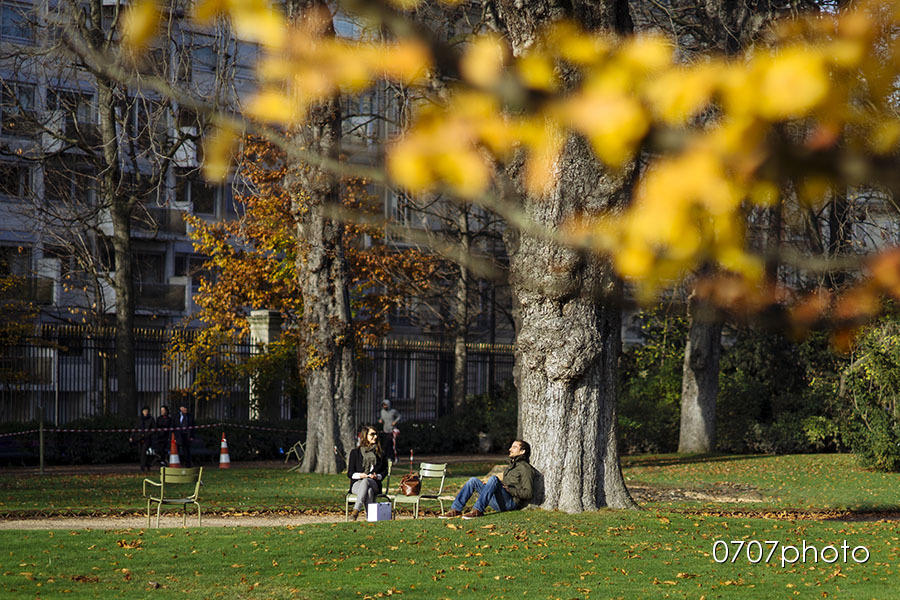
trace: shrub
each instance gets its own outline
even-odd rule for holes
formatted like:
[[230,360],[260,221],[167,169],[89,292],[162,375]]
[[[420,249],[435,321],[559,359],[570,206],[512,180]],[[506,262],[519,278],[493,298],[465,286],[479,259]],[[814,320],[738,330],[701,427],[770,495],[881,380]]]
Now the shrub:
[[900,471],[900,372],[897,367],[900,362],[900,320],[895,316],[884,318],[874,325],[865,329],[857,339],[849,365],[843,371],[840,397],[844,416],[842,432],[865,466],[884,471]]
[[402,433],[398,440],[398,452],[405,454],[412,448],[416,453],[429,454],[454,453],[474,453],[478,451],[478,433],[483,432],[490,436],[493,442],[492,450],[505,450],[507,445],[516,435],[518,409],[516,389],[511,381],[497,388],[494,399],[486,394],[468,397],[463,408],[449,415],[443,416],[434,421],[411,421],[403,423],[401,429]]
[[634,318],[643,338],[643,344],[625,348],[620,359],[620,373],[618,419],[620,447],[624,453],[655,452],[672,452],[677,449],[680,419],[680,402],[682,379],[682,367],[687,330],[687,320],[682,316],[670,314],[662,307],[655,310],[638,313]]
[[720,365],[720,384],[717,420],[718,450],[728,452],[788,453],[839,450],[845,447],[838,425],[841,414],[835,401],[839,372],[845,360],[830,352],[826,335],[816,333],[799,344],[769,333],[743,328],[733,332],[734,343],[725,348]]

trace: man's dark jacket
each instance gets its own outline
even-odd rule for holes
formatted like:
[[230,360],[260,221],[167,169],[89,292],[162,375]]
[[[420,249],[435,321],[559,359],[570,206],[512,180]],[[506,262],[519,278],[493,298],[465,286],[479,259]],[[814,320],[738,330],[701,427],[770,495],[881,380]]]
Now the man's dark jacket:
[[519,509],[525,506],[531,501],[533,494],[533,469],[529,463],[523,456],[509,458],[509,465],[505,470],[503,474],[502,481],[504,488],[515,498]]

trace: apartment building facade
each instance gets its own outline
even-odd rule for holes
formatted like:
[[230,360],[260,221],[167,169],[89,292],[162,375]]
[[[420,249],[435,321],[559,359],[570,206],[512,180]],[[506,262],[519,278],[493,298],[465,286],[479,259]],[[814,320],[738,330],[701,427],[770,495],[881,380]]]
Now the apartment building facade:
[[[109,403],[117,389],[107,343],[73,344],[71,325],[109,326],[115,317],[113,234],[109,202],[98,194],[105,162],[100,131],[100,100],[96,76],[72,50],[65,23],[90,18],[91,3],[1,0],[0,5],[0,275],[14,276],[17,283],[6,295],[30,299],[39,309],[36,319],[49,332],[56,326],[68,327],[65,348],[33,348],[12,361],[34,359],[40,374],[16,393],[16,420],[34,418],[39,403],[50,420],[69,420],[93,411],[116,411]],[[204,258],[195,252],[184,216],[193,215],[209,221],[239,218],[241,208],[235,199],[242,182],[212,185],[201,177],[203,118],[173,100],[136,87],[116,86],[117,192],[137,198],[131,228],[136,327],[152,329],[188,325],[197,309],[194,299]],[[447,292],[428,298],[411,298],[393,313],[390,345],[371,351],[360,376],[364,410],[385,396],[412,407],[426,388],[434,406],[445,405],[449,390],[450,306]],[[184,6],[173,7],[165,34],[150,51],[141,69],[148,75],[161,77],[212,105],[236,107],[254,88],[258,47],[235,37],[224,23],[202,30],[184,18]],[[344,152],[355,161],[372,161],[403,125],[403,112],[409,108],[401,91],[385,85],[344,101]],[[471,343],[511,343],[513,327],[504,287],[478,280],[469,299]],[[438,231],[453,220],[439,201],[428,200],[429,211],[394,190],[373,187],[370,191],[383,200],[385,217],[419,231]],[[191,385],[191,372],[164,371],[160,351],[138,355],[138,396],[155,409],[175,390]],[[512,363],[504,358],[499,372],[490,360],[473,360],[470,393],[481,393],[490,387],[485,378],[503,379],[509,376]],[[487,256],[502,256],[502,243],[495,225],[484,215],[471,216],[473,229],[483,228],[473,245]],[[115,24],[124,5],[112,0],[98,0],[108,38],[115,43]],[[335,22],[338,35],[357,38],[363,32],[353,21],[337,15]],[[220,416],[241,416],[232,393],[228,410],[219,406]],[[396,236],[390,242],[399,248],[411,242]],[[287,402],[280,416],[294,417]],[[443,290],[453,290],[453,281],[447,280]]]

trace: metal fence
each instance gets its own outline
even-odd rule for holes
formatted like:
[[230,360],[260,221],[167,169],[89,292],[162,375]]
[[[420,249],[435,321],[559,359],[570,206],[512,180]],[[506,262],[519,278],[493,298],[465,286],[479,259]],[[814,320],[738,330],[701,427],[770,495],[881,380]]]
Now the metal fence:
[[[29,340],[0,348],[0,423],[35,421],[42,412],[44,421],[59,426],[80,418],[106,414],[117,415],[114,329],[59,325],[41,325]],[[452,392],[453,347],[429,342],[395,340],[362,350],[357,372],[358,390],[354,415],[357,422],[376,422],[382,399],[390,398],[405,420],[432,420],[449,412]],[[166,353],[176,332],[169,329],[137,329],[135,343],[135,364],[138,406],[147,405],[155,415],[164,403],[174,408],[195,381],[198,371],[176,356],[167,360]],[[467,395],[489,394],[512,378],[513,363],[512,345],[468,344]],[[194,410],[196,418],[214,420],[247,420],[251,417],[250,382],[248,377],[228,376],[229,370],[222,368],[215,394],[204,394]],[[244,338],[220,345],[210,358],[212,365],[246,361],[254,350],[249,340]],[[305,419],[304,407],[294,399],[283,397],[277,412],[282,420]],[[192,334],[179,330],[181,336]]]
[[[382,399],[389,399],[405,420],[433,420],[451,411],[454,354],[452,346],[432,342],[387,340],[379,348],[366,348],[358,369],[358,390],[355,414],[357,422],[377,422]],[[512,378],[514,359],[512,345],[467,344],[467,395],[490,394]]]
[[[0,349],[0,422],[30,421],[38,419],[41,411],[45,422],[61,425],[80,418],[106,414],[119,415],[115,369],[115,329],[46,324],[38,327],[34,335],[27,340]],[[138,406],[146,405],[151,407],[152,414],[158,414],[160,405],[178,402],[173,396],[190,387],[197,371],[174,360],[173,365],[166,364],[166,352],[174,333],[173,329],[148,329],[135,330],[135,372]],[[249,394],[249,381],[245,378],[221,382],[220,393],[206,397],[198,406],[197,417],[207,419],[246,419]],[[245,360],[250,354],[250,343],[245,339],[237,339],[221,346],[214,360]]]

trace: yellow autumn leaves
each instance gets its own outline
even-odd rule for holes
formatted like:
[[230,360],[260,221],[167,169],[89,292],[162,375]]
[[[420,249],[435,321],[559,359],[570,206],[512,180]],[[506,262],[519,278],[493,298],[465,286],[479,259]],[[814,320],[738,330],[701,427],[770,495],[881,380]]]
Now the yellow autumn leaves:
[[[420,107],[409,129],[387,149],[386,168],[393,182],[415,194],[448,190],[469,200],[490,194],[497,171],[519,156],[524,159],[523,188],[537,198],[557,186],[560,155],[569,136],[583,136],[599,160],[612,169],[624,168],[641,153],[649,160],[627,209],[613,215],[587,215],[563,228],[573,243],[610,254],[621,275],[642,282],[647,295],[701,263],[714,262],[753,281],[762,275],[762,263],[746,250],[743,209],[748,203],[765,206],[776,202],[784,187],[785,169],[773,156],[773,141],[788,124],[805,132],[788,141],[810,153],[842,144],[863,154],[889,154],[900,144],[900,127],[891,98],[900,61],[900,46],[878,35],[898,25],[896,11],[875,3],[859,3],[852,12],[791,21],[780,30],[774,43],[733,59],[710,57],[687,64],[677,62],[672,44],[660,37],[640,36],[623,40],[586,31],[567,21],[553,25],[524,53],[515,57],[503,38],[492,33],[469,40],[459,60],[459,78],[438,101]],[[200,0],[192,11],[200,23],[227,16],[240,37],[259,42],[266,50],[258,66],[260,89],[244,106],[247,117],[280,125],[299,125],[315,103],[342,93],[359,93],[383,78],[409,86],[425,85],[435,62],[425,41],[403,38],[392,42],[341,39],[331,35],[331,14],[309,15],[292,25],[265,0]],[[123,39],[136,50],[147,45],[162,14],[154,0],[138,0],[123,22]],[[236,132],[225,129],[207,145],[207,174],[224,177]],[[798,182],[796,197],[810,205],[821,201],[831,184],[826,173]],[[398,10],[409,10],[419,4],[416,0],[392,0]]]

